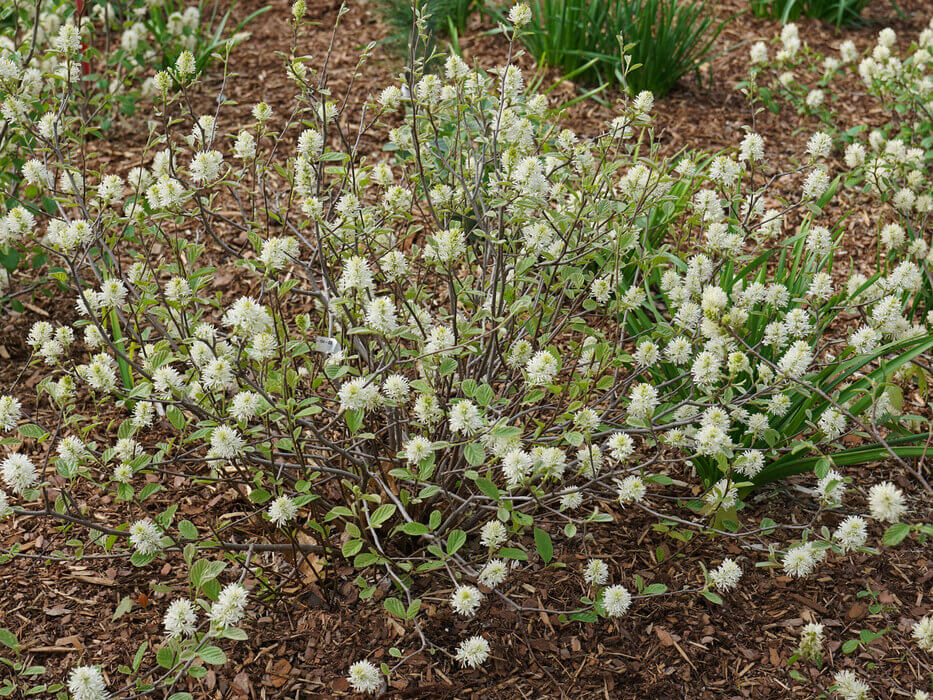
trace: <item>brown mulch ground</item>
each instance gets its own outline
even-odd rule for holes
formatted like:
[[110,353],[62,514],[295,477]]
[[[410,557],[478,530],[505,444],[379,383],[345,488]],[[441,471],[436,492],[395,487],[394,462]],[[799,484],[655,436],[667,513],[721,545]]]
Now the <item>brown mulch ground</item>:
[[[448,658],[423,652],[410,659],[392,679],[392,696],[410,698],[760,698],[815,697],[829,686],[835,670],[856,668],[881,698],[909,697],[916,689],[930,689],[931,657],[917,659],[905,646],[911,622],[930,612],[933,593],[933,551],[913,540],[875,557],[860,556],[826,563],[806,582],[792,582],[775,569],[754,567],[755,560],[726,539],[678,542],[652,530],[655,518],[603,504],[616,520],[567,545],[555,534],[557,567],[538,563],[509,579],[509,593],[519,602],[540,607],[570,607],[583,593],[577,572],[588,557],[605,557],[614,580],[630,583],[636,575],[674,590],[699,584],[701,563],[712,567],[727,555],[740,560],[746,573],[741,588],[719,607],[697,596],[672,596],[634,605],[631,614],[617,622],[562,624],[550,615],[520,616],[488,600],[479,616],[468,621],[453,617],[444,601],[427,597],[423,603],[425,632],[438,645],[452,647],[466,636],[481,633],[491,641],[494,657],[479,671],[463,671]],[[162,611],[172,596],[153,589],[156,584],[185,590],[187,569],[179,559],[157,570],[137,569],[124,560],[103,558],[53,564],[29,557],[63,548],[68,532],[53,533],[43,524],[18,518],[0,525],[0,546],[21,543],[24,556],[0,567],[0,625],[16,632],[31,663],[46,665],[51,678],[63,678],[77,663],[102,663],[114,688],[123,683],[117,666],[129,662],[141,642],[159,643]],[[251,599],[250,642],[223,645],[231,661],[187,688],[197,698],[306,698],[347,696],[346,668],[358,658],[391,662],[388,648],[417,649],[414,631],[390,620],[380,605],[389,588],[381,585],[372,601],[361,601],[350,567],[330,569],[319,582],[306,568],[289,580],[290,565],[270,557],[258,560],[278,574],[282,596]],[[748,44],[778,32],[777,24],[744,13],[728,26],[718,45],[739,47],[712,60],[704,86],[689,78],[656,105],[656,129],[668,155],[683,149],[713,150],[736,145],[752,116],[733,85],[744,76]],[[234,133],[256,101],[265,100],[281,117],[293,108],[291,83],[284,77],[280,52],[290,52],[289,4],[279,1],[248,28],[253,36],[238,48],[233,63],[238,73],[224,92],[235,103],[221,112],[222,130]],[[26,366],[25,334],[36,319],[74,317],[70,301],[37,296],[23,313],[0,320],[0,387],[16,385],[28,411],[34,410],[34,388],[41,374]],[[360,48],[385,34],[367,3],[354,2],[335,36],[329,71],[332,93],[342,96],[350,85]],[[169,480],[181,516],[206,525],[211,511],[234,517],[243,510],[243,494],[231,487],[213,488]],[[364,97],[385,85],[399,67],[397,59],[378,46],[362,74],[355,77],[346,118],[356,123]],[[130,169],[145,143],[146,129],[138,116],[116,126],[100,157],[118,170]],[[788,523],[808,520],[808,503],[788,484],[751,504],[743,514],[748,525],[778,511]],[[827,625],[828,653],[821,669],[800,663],[795,668],[805,680],[792,678],[787,667],[801,627],[812,620]],[[504,60],[503,38],[489,35],[490,21],[477,17],[460,42],[465,57],[489,67]],[[809,128],[790,134],[787,115],[764,114],[756,122],[775,158],[786,161],[807,140]],[[324,58],[340,2],[309,0],[309,14],[321,24],[298,44],[298,53]],[[872,264],[874,221],[857,217],[847,222],[847,245],[854,265]],[[571,108],[564,119],[581,134],[595,134],[612,114],[610,108],[588,100]],[[933,12],[931,0],[900,2],[909,18],[886,22],[907,35],[916,34]],[[916,485],[887,464],[851,473],[857,485],[888,477],[915,495]],[[842,36],[830,27],[801,20],[801,37],[821,49],[837,46]],[[869,646],[846,656],[839,647],[862,630],[891,630]],[[87,504],[113,522],[125,507],[106,499]],[[211,114],[219,76],[208,77],[198,99]],[[843,32],[863,48],[883,24]],[[227,265],[214,279],[217,289],[244,284]],[[723,17],[744,9],[747,4],[733,0],[714,4]],[[931,503],[912,502],[915,519],[933,520]],[[866,14],[875,19],[892,15],[888,4],[877,1]],[[566,83],[554,90],[555,100],[575,97],[579,89]],[[118,603],[128,595],[134,603],[129,612],[113,620]],[[169,504],[167,491],[152,498],[152,514]],[[245,0],[235,10],[242,17],[263,4]],[[379,148],[378,132],[365,139],[363,152]],[[243,537],[262,532],[260,522],[244,524]],[[871,541],[878,542],[882,529],[872,524]],[[142,670],[155,668],[151,651]],[[853,111],[853,120],[878,116]],[[261,593],[258,582],[248,577],[249,588]]]

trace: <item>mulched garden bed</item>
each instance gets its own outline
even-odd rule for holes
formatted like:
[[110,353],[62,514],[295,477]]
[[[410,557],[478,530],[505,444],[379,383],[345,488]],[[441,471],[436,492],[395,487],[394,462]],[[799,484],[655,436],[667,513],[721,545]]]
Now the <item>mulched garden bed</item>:
[[[422,603],[424,631],[435,644],[452,648],[466,635],[481,633],[491,642],[492,658],[481,670],[464,671],[448,657],[424,651],[410,659],[390,682],[390,696],[402,698],[759,698],[814,697],[830,685],[834,671],[851,667],[870,680],[879,697],[907,697],[930,684],[930,664],[900,643],[911,622],[930,611],[933,592],[933,549],[908,542],[877,557],[857,556],[822,564],[816,577],[793,582],[778,569],[755,568],[749,554],[727,538],[675,541],[652,529],[657,518],[605,502],[615,522],[595,528],[566,548],[556,536],[555,564],[511,576],[507,593],[520,603],[534,607],[569,608],[585,593],[577,573],[588,557],[605,558],[613,580],[630,582],[636,574],[675,590],[703,582],[699,563],[710,566],[728,556],[741,560],[745,573],[739,590],[719,606],[694,595],[674,595],[637,603],[623,620],[564,624],[548,614],[519,615],[488,597],[481,616],[467,622],[455,617],[436,591]],[[20,543],[22,556],[0,567],[0,625],[16,632],[31,663],[45,665],[50,679],[61,679],[79,662],[103,664],[112,689],[123,684],[117,667],[129,661],[142,641],[161,641],[161,612],[172,597],[153,586],[187,589],[187,571],[179,556],[158,570],[136,569],[123,558],[95,558],[51,564],[33,556],[64,548],[67,532],[51,535],[45,523],[13,518],[0,524],[0,547]],[[269,567],[279,594],[250,599],[249,643],[224,644],[230,662],[183,687],[199,698],[324,698],[350,695],[345,677],[349,663],[361,658],[390,661],[389,648],[418,649],[417,635],[382,610],[389,583],[381,582],[372,600],[361,600],[349,565],[323,570],[279,556],[263,555],[254,560]],[[753,117],[734,85],[746,75],[749,44],[779,32],[778,24],[743,13],[728,24],[717,45],[736,49],[718,54],[703,71],[703,85],[690,76],[656,104],[655,129],[668,156],[685,148],[711,151],[736,145]],[[269,103],[280,121],[294,109],[293,84],[284,76],[282,54],[291,51],[290,6],[279,0],[247,28],[252,36],[237,49],[231,62],[237,73],[224,92],[231,104],[220,112],[220,131],[235,134],[257,100]],[[361,48],[387,34],[368,3],[354,2],[333,39],[328,87],[340,97],[354,81],[345,119],[357,124],[363,99],[384,87],[400,69],[400,60],[378,45],[361,75],[353,76]],[[0,387],[14,387],[26,410],[33,412],[40,369],[28,367],[25,335],[36,320],[74,318],[73,303],[58,296],[35,296],[24,313],[0,319]],[[933,13],[933,1],[900,1],[907,18],[895,17],[888,3],[878,1],[868,9],[869,26],[841,31],[807,19],[799,22],[801,39],[825,51],[851,37],[861,49],[871,44],[879,28],[890,25],[905,36],[915,36]],[[243,493],[228,485],[210,487],[156,475],[173,487],[151,498],[151,514],[178,502],[179,514],[206,528],[218,511],[233,520],[244,510]],[[138,163],[147,132],[139,116],[118,124],[100,146],[99,161],[122,173]],[[750,525],[777,511],[786,522],[807,522],[810,504],[791,481],[766,492],[742,513]],[[788,115],[758,114],[755,129],[764,136],[770,157],[787,166],[816,125],[800,121],[798,133],[789,132]],[[490,68],[504,61],[507,45],[487,18],[476,17],[461,41],[464,58]],[[827,625],[828,652],[821,669],[798,663],[796,679],[787,668],[802,626],[814,620]],[[337,0],[310,1],[309,16],[321,24],[300,42],[296,52],[324,60],[340,4]],[[859,215],[848,218],[845,245],[853,268],[874,268],[876,222]],[[585,100],[567,111],[564,121],[582,135],[596,134],[612,114],[612,107]],[[229,294],[248,291],[250,282],[217,252],[215,286]],[[857,484],[890,478],[916,496],[921,490],[887,464],[850,472]],[[864,630],[899,630],[847,655],[840,645]],[[121,521],[123,505],[100,498],[85,504],[101,521]],[[220,76],[208,75],[195,97],[204,112],[213,113]],[[237,538],[277,537],[257,518],[238,525]],[[882,118],[861,108],[856,84],[849,112],[854,123]],[[373,131],[362,141],[362,152],[379,153],[386,129]],[[913,520],[933,520],[933,502],[911,502]],[[580,94],[578,87],[563,83],[552,92],[552,105]],[[862,201],[837,199],[826,215],[838,219]],[[747,2],[711,3],[722,17],[747,10]],[[244,17],[264,3],[245,0],[234,11]],[[121,415],[99,415],[101,433]],[[130,610],[114,618],[119,603],[129,596]],[[874,523],[870,540],[877,543],[883,530]],[[256,580],[246,577],[247,587],[258,592]],[[142,667],[154,666],[151,653]]]

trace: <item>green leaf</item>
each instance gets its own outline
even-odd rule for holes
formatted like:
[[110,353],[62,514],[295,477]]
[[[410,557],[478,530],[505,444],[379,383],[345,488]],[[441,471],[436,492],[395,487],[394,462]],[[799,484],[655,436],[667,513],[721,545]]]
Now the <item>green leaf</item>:
[[0,628],[0,643],[9,648],[15,651],[19,646],[19,644],[16,635],[9,630],[4,628]]
[[859,643],[859,639],[850,639],[842,644],[842,650],[844,654],[849,654],[853,652],[858,647]]
[[224,665],[227,661],[226,655],[220,647],[208,645],[202,648],[198,653],[198,655],[205,663],[213,665]]
[[111,621],[116,621],[132,609],[133,602],[132,597],[126,596],[121,599],[116,608]]
[[481,466],[485,461],[485,451],[483,446],[477,442],[473,442],[464,446],[464,456],[469,464],[473,466]]
[[396,510],[396,505],[389,503],[391,504],[384,504],[380,506],[375,510],[370,518],[370,525],[373,527],[377,527],[393,516]]
[[480,406],[484,407],[490,404],[494,397],[494,391],[489,385],[484,383],[485,384],[480,385],[476,391],[474,396],[477,402]]
[[405,609],[401,601],[398,598],[392,597],[386,599],[384,602],[384,608],[391,614],[403,620],[406,619]]
[[134,671],[138,671],[140,667],[143,658],[148,647],[148,642],[143,641],[140,645],[136,652],[132,663],[132,667]]
[[538,553],[546,564],[550,562],[553,557],[553,546],[550,535],[545,531],[537,527],[533,530],[536,547]]
[[350,558],[356,555],[362,549],[363,543],[360,539],[350,539],[342,545],[342,553],[345,558]]
[[463,530],[455,529],[450,534],[447,539],[447,554],[452,556],[454,554],[465,544],[467,537],[466,533]]
[[498,500],[500,496],[500,493],[498,489],[492,481],[483,477],[479,477],[474,480],[477,486],[483,494],[494,500]]
[[49,435],[49,433],[39,426],[34,424],[27,424],[18,427],[19,434],[26,438],[39,439],[43,439]]
[[183,520],[179,522],[178,527],[180,534],[188,540],[193,540],[197,539],[198,535],[196,527],[190,520]]
[[502,557],[520,561],[527,561],[528,557],[525,551],[516,548],[504,547],[499,550],[498,554]]
[[260,488],[253,488],[249,494],[249,500],[254,503],[259,504],[263,504],[271,499],[271,494],[267,490]]
[[431,530],[426,526],[419,522],[407,522],[401,525],[397,528],[406,534],[413,536],[418,536],[426,534]]
[[345,418],[347,425],[350,430],[351,434],[355,434],[359,430],[362,425],[363,419],[363,411],[358,409],[356,410],[347,410],[345,413]]
[[165,644],[157,650],[156,659],[159,666],[168,669],[174,665],[175,659],[174,651],[170,644]]
[[723,599],[717,594],[711,591],[703,591],[702,595],[708,600],[713,603],[719,605],[723,605]]
[[910,524],[906,523],[896,523],[887,528],[883,535],[882,541],[884,545],[892,547],[897,545],[904,540],[909,533],[911,528]]

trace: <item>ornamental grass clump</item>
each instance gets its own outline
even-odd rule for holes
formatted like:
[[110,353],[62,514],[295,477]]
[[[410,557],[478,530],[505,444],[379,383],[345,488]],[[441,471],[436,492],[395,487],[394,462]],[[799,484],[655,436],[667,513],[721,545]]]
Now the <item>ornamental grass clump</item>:
[[[538,63],[558,68],[568,77],[592,85],[619,84],[633,95],[646,89],[661,97],[669,92],[681,77],[698,70],[710,52],[726,21],[717,21],[704,2],[672,0],[534,0],[519,17],[508,18],[516,26],[525,25],[520,34],[520,41]],[[497,11],[493,6],[490,11],[501,19],[505,18],[504,10]]]
[[[144,163],[119,176],[85,157],[86,114],[68,111],[79,75],[50,81],[35,98],[36,119],[6,116],[42,175],[6,209],[2,229],[11,248],[38,247],[56,263],[51,275],[73,298],[75,317],[39,321],[29,331],[30,364],[41,373],[34,412],[13,396],[0,397],[5,449],[0,473],[3,514],[70,529],[57,559],[105,553],[154,574],[169,562],[186,570],[189,587],[166,602],[161,643],[138,650],[129,678],[106,687],[96,666],[75,668],[72,684],[88,697],[154,690],[140,664],[157,664],[160,688],[226,660],[221,643],[245,640],[253,603],[283,595],[276,579],[295,575],[309,554],[334,579],[349,566],[364,602],[386,583],[382,607],[413,632],[380,666],[360,658],[347,668],[347,682],[356,692],[378,692],[412,655],[444,648],[422,625],[424,601],[458,622],[464,637],[445,653],[458,667],[478,668],[499,652],[482,631],[491,606],[552,614],[558,623],[622,624],[648,598],[664,595],[699,596],[720,605],[754,566],[778,567],[792,582],[846,556],[873,553],[867,516],[887,526],[885,543],[932,534],[914,515],[909,495],[891,483],[855,483],[850,466],[883,460],[911,477],[928,440],[909,398],[924,379],[933,338],[913,299],[923,287],[923,273],[909,256],[860,278],[834,266],[843,229],[823,212],[841,183],[819,133],[792,172],[780,173],[768,162],[769,144],[751,129],[727,152],[665,159],[652,132],[653,94],[622,98],[613,117],[592,137],[571,131],[513,63],[485,69],[450,55],[434,73],[419,62],[369,100],[360,122],[348,124],[341,100],[326,88],[326,65],[293,52],[284,69],[295,86],[298,111],[285,116],[261,102],[235,134],[222,131],[216,114],[197,113],[187,98],[200,76],[190,52],[152,77],[158,91]],[[637,511],[657,532],[684,542],[697,533],[734,540],[736,555],[703,566],[678,590],[628,574],[599,557],[573,571],[581,594],[556,609],[531,607],[511,586],[518,577],[532,581],[593,530]],[[792,476],[808,491],[810,521],[742,523],[746,500],[757,486]],[[202,495],[222,487],[235,494],[237,513],[182,517],[175,494],[183,488]],[[386,147],[374,155],[357,150],[363,134],[391,121]],[[53,52],[67,63],[79,50],[66,33]],[[237,271],[235,290],[213,285],[220,268]],[[787,197],[772,186],[781,174],[797,183]],[[87,494],[108,495],[119,507],[97,509]],[[307,9],[294,5],[296,42]],[[509,14],[519,25],[530,13],[520,5]],[[6,101],[22,86],[11,80]]]

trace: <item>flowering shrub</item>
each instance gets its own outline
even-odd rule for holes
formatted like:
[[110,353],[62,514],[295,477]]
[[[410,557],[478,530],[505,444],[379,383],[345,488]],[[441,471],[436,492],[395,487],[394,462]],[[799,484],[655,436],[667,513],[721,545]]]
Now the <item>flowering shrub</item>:
[[[32,159],[37,138],[50,139],[52,130],[80,130],[69,137],[92,142],[110,127],[119,113],[131,114],[139,97],[155,95],[153,76],[144,77],[151,65],[172,65],[183,50],[193,57],[197,70],[203,70],[216,53],[229,51],[243,35],[223,38],[229,12],[216,23],[202,22],[199,7],[175,8],[173,0],[146,3],[141,0],[117,8],[105,3],[89,5],[87,14],[75,12],[74,4],[54,1],[21,4],[12,9],[19,29],[4,34],[0,42],[4,54],[0,66],[0,102],[5,126],[0,137],[0,169],[4,186],[9,187],[7,207],[18,212],[14,231],[0,231],[0,290],[6,293],[10,274],[22,265],[38,270],[50,261],[42,247],[23,248],[8,245],[31,217],[57,214],[58,202],[47,192],[52,171],[44,167],[42,159]],[[83,187],[82,165],[77,163],[57,186],[64,190]],[[18,312],[24,309],[16,295],[30,292],[35,283],[23,290],[11,290],[10,306]],[[106,196],[116,198],[120,184],[112,178],[103,186]],[[52,103],[67,111],[60,123],[53,123]],[[258,12],[241,21],[237,31],[255,16]]]
[[[165,637],[155,653],[161,685],[135,678],[148,650],[138,652],[123,691],[147,692],[225,661],[222,640],[242,640],[251,595],[273,595],[261,556],[281,552],[352,564],[363,600],[373,597],[379,578],[392,581],[385,611],[414,627],[423,648],[438,648],[418,622],[422,599],[442,600],[453,614],[474,621],[491,599],[527,612],[502,586],[516,572],[555,564],[556,549],[631,508],[653,517],[656,530],[683,541],[696,532],[735,538],[758,563],[803,578],[827,558],[872,551],[866,517],[834,513],[851,494],[845,467],[884,459],[922,478],[911,465],[929,439],[910,414],[909,388],[922,381],[933,338],[913,300],[923,285],[922,271],[912,258],[848,280],[832,265],[840,231],[823,223],[823,211],[840,182],[830,171],[826,138],[815,134],[796,172],[798,195],[786,202],[773,189],[765,142],[751,130],[730,152],[668,161],[660,156],[650,128],[653,96],[646,91],[620,102],[617,115],[592,139],[561,128],[545,97],[527,89],[517,65],[483,71],[451,55],[438,75],[418,65],[371,101],[355,134],[312,61],[293,55],[286,66],[301,105],[280,129],[263,102],[238,134],[221,134],[214,115],[193,113],[186,97],[199,76],[196,58],[187,50],[155,77],[157,119],[142,166],[121,177],[83,160],[83,123],[64,108],[81,76],[56,82],[37,122],[9,120],[24,136],[34,200],[8,208],[3,227],[9,246],[37,246],[56,261],[55,278],[75,296],[76,321],[36,322],[28,336],[32,364],[43,369],[34,416],[13,395],[0,398],[0,427],[10,434],[1,466],[0,511],[71,528],[59,559],[101,550],[147,568],[169,560],[187,568],[190,590],[164,610]],[[593,558],[580,574],[583,595],[557,618],[592,623],[620,617],[651,595],[701,595],[715,604],[742,579],[741,561],[728,558],[700,572],[698,585],[670,593],[663,583],[614,580],[604,562]],[[812,522],[739,524],[745,498],[759,484],[811,472]],[[179,486],[207,490],[224,483],[241,493],[243,517],[181,519],[176,501],[157,506],[156,494]],[[928,525],[910,523],[907,494],[888,481],[870,486],[866,515],[890,525],[885,542],[932,535]],[[393,648],[394,668],[358,659],[349,668],[348,683],[358,692],[376,692],[408,655]],[[478,667],[493,653],[478,624],[450,655],[463,667]],[[402,120],[390,133],[386,159],[358,152],[361,134],[388,117]],[[75,698],[101,698],[108,691],[99,668],[75,668],[68,687]],[[210,283],[220,264],[237,266],[237,292],[214,294]],[[120,511],[90,514],[87,493],[113,495]],[[272,542],[237,536],[237,523],[264,524]],[[115,418],[116,433],[101,441],[96,415]],[[57,60],[74,61],[79,46],[60,40]],[[818,656],[816,631],[800,654]],[[520,5],[509,14],[519,25],[530,12]],[[301,0],[293,8],[298,31],[306,10]],[[794,532],[789,546],[773,535]]]
[[[818,87],[810,89],[787,69],[778,78],[774,95],[790,102],[803,112],[813,112],[823,120],[827,134],[824,138],[827,149],[833,149],[835,138],[847,169],[846,186],[866,193],[878,203],[878,255],[881,269],[889,272],[907,260],[918,267],[922,284],[912,299],[911,311],[929,314],[933,309],[933,289],[930,272],[933,261],[926,228],[927,215],[933,206],[933,194],[929,190],[929,171],[928,140],[933,130],[929,109],[929,48],[933,43],[933,26],[923,30],[916,44],[906,47],[906,55],[898,54],[896,33],[888,28],[879,32],[877,44],[861,57],[851,41],[841,42],[838,56],[824,56],[801,43],[792,24],[782,31],[783,49],[777,54],[783,68],[800,70],[805,77],[819,75]],[[862,125],[845,128],[835,106],[841,97],[834,92],[834,81],[851,71],[857,72],[858,78],[886,116],[886,120],[863,139]]]

